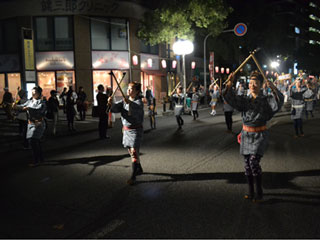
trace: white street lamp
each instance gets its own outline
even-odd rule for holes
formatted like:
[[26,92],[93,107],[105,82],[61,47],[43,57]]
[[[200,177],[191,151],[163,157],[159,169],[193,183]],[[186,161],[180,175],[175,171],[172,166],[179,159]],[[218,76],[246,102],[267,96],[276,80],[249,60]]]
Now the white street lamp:
[[279,67],[280,63],[279,65],[279,62],[274,61],[272,62],[271,63],[271,68],[275,68]]
[[185,55],[188,54],[192,53],[194,49],[194,46],[192,42],[188,40],[179,40],[173,44],[173,50],[176,55],[182,55],[183,65],[182,67],[183,71],[183,76],[184,94],[184,107],[186,107],[186,81],[185,62]]

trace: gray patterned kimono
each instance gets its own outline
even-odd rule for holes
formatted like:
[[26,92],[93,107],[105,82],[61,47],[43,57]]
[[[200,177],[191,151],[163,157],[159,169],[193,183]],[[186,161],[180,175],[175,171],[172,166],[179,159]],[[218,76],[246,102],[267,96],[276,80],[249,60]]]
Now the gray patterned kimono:
[[140,146],[143,134],[143,126],[144,114],[143,103],[140,98],[136,98],[136,99],[128,104],[122,100],[117,102],[112,106],[111,111],[115,113],[121,113],[121,118],[124,129],[123,130],[123,139],[122,143],[125,148],[139,148]]
[[192,99],[191,105],[192,111],[197,111],[200,99],[200,94],[197,92],[193,93],[192,92],[192,96],[191,101]]
[[302,87],[300,91],[297,90],[297,88],[291,88],[290,93],[292,108],[291,108],[292,110],[291,119],[302,119],[305,114],[305,105],[303,95],[306,91],[307,89]]
[[175,104],[174,111],[175,116],[179,116],[182,115],[182,114],[184,110],[184,94],[179,94],[175,93],[172,97]]
[[220,94],[219,90],[210,90],[211,99],[210,104],[211,106],[215,106],[217,104],[219,96],[220,96]]
[[313,102],[315,94],[313,90],[312,89],[308,89],[304,92],[303,96],[304,102],[305,100],[305,105],[306,111],[313,111]]
[[45,125],[44,117],[46,113],[46,106],[45,102],[40,99],[37,100],[32,98],[32,99],[27,101],[21,105],[17,105],[18,110],[20,110],[24,107],[28,107],[27,113],[28,119],[27,135],[26,138],[28,139],[32,138],[39,139],[43,136],[46,126]]
[[[251,93],[249,96],[241,95],[242,96],[237,95],[234,89],[229,89],[224,95],[226,102],[234,108],[242,113],[243,124],[250,127],[257,127],[266,125],[266,124],[283,105],[284,98],[281,92],[277,89],[278,101],[273,94],[267,96],[262,94],[262,92],[260,92],[259,96],[255,99],[252,98]],[[267,130],[260,132],[249,132],[242,130],[241,135],[240,154],[244,155],[248,155],[250,154],[263,156],[267,146],[268,142],[268,137],[269,135]]]

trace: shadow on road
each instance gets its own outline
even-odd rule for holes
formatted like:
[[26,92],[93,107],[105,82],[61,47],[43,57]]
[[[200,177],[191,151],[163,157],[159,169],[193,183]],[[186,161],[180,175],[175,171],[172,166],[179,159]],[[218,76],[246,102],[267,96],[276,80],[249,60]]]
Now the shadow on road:
[[[310,205],[320,205],[320,190],[318,185],[310,187],[303,187],[298,185],[293,182],[299,177],[320,177],[320,170],[305,170],[307,171],[285,172],[263,172],[263,188],[268,190],[273,189],[281,189],[301,191],[306,192],[302,194],[290,193],[266,193],[265,196],[278,196],[282,198],[272,198],[265,202],[265,204],[272,204],[280,202],[287,202],[300,203]],[[229,183],[234,184],[246,184],[246,180],[245,176],[243,172],[228,172],[224,173],[202,173],[180,174],[158,173],[144,173],[144,175],[152,175],[157,176],[166,177],[166,179],[161,179],[146,181],[137,181],[137,184],[148,183],[157,183],[191,181],[225,180]],[[300,198],[304,199],[303,201],[297,200],[283,199],[285,198]],[[310,186],[311,184],[307,185]],[[313,190],[309,189],[312,188]],[[314,194],[307,194],[312,193]]]
[[130,154],[123,154],[121,155],[103,156],[99,156],[84,158],[67,159],[61,160],[52,160],[48,161],[43,165],[50,166],[64,165],[77,164],[85,164],[93,166],[93,169],[87,174],[90,175],[94,172],[96,168],[113,162],[119,161],[125,158],[130,158]]

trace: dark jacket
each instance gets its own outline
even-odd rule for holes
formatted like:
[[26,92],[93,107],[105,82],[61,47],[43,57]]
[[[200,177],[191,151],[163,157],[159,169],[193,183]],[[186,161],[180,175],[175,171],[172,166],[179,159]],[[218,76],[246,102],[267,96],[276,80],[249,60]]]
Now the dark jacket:
[[108,99],[106,94],[99,92],[96,97],[98,104],[98,114],[101,115],[106,113],[107,107],[107,101]]

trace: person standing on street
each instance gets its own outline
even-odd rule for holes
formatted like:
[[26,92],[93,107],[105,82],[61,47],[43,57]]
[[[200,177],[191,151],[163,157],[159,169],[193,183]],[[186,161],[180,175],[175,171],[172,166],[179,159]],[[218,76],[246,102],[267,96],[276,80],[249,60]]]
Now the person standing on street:
[[44,119],[46,112],[46,104],[41,99],[42,89],[39,87],[34,87],[32,90],[32,98],[24,103],[19,105],[14,104],[14,108],[23,111],[27,111],[28,119],[27,139],[29,139],[30,145],[32,149],[33,157],[33,163],[29,164],[30,168],[31,167],[37,166],[44,161],[42,149],[40,140],[45,130],[45,123]]
[[217,84],[211,84],[209,88],[210,93],[211,97],[211,100],[210,105],[212,110],[210,114],[213,116],[217,115],[216,114],[216,110],[215,109],[218,102],[219,96],[220,96],[220,92],[219,88]]
[[[238,96],[233,87],[234,76],[233,73],[229,75],[228,82],[224,91],[223,96],[227,103],[237,110],[242,112],[243,127],[241,132],[240,153],[244,156],[245,168],[245,173],[248,182],[249,192],[244,197],[253,201],[254,202],[258,202],[263,199],[262,180],[262,170],[260,165],[260,161],[264,154],[268,143],[268,137],[269,135],[265,124],[274,116],[274,114],[280,110],[283,104],[284,98],[281,92],[269,81],[267,81],[267,86],[271,89],[272,94],[265,96],[261,90],[264,78],[261,73],[255,71],[251,73],[249,85],[250,92],[248,96],[244,95]],[[255,182],[256,192],[254,189],[254,181]]]
[[108,119],[107,108],[108,98],[106,94],[104,92],[104,87],[101,83],[97,88],[98,88],[98,93],[96,97],[98,103],[98,107],[99,125],[99,135],[100,139],[107,139],[111,138],[107,135],[107,127]]
[[70,86],[66,96],[66,112],[68,124],[68,127],[69,131],[75,131],[74,124],[74,120],[76,113],[75,106],[77,98],[77,96],[74,92],[72,86]]
[[7,116],[8,121],[9,120],[13,120],[12,108],[13,100],[12,94],[13,93],[9,92],[8,88],[4,88],[4,93],[1,105],[2,105]]
[[57,96],[57,92],[55,90],[51,90],[50,93],[51,96],[50,97],[47,104],[48,104],[48,114],[50,111],[50,114],[52,118],[53,122],[52,133],[54,135],[56,135],[56,131],[59,115],[59,102]]
[[85,92],[84,91],[82,86],[79,87],[77,102],[77,109],[79,113],[81,122],[82,121],[84,121],[86,117],[87,105],[86,101],[87,97]]
[[191,103],[191,107],[193,118],[193,120],[195,120],[199,117],[198,108],[200,101],[200,97],[201,97],[199,92],[198,92],[196,87],[193,87],[192,90]]
[[67,89],[68,88],[64,87],[63,91],[60,95],[59,97],[62,101],[63,105],[63,113],[66,113],[66,101]]
[[121,118],[123,126],[123,146],[128,149],[128,151],[131,157],[132,165],[132,173],[130,179],[126,182],[130,185],[134,185],[136,181],[136,176],[141,175],[143,172],[140,161],[140,147],[143,134],[144,109],[140,94],[141,94],[141,83],[132,82],[128,84],[127,95],[124,99],[113,104],[113,100],[110,96],[108,99],[108,103],[111,107],[111,111],[115,113],[121,113]]
[[151,129],[155,129],[156,127],[156,121],[155,117],[156,113],[155,111],[156,103],[156,99],[155,99],[149,86],[147,88],[146,95],[145,97],[147,101],[148,111],[148,117],[149,115]]
[[234,110],[232,106],[228,104],[226,100],[223,98],[224,103],[223,108],[225,117],[225,121],[227,126],[227,131],[228,133],[232,133],[232,129],[233,121],[232,117],[233,113]]
[[[25,111],[19,111],[16,117],[19,123],[19,133],[21,137],[22,135],[23,141],[23,148],[25,149],[29,149],[29,144],[27,138],[27,130],[28,122],[27,115]],[[18,88],[18,95],[19,99],[17,103],[19,105],[21,105],[27,102],[28,101],[27,96],[27,92],[19,87]]]
[[[290,94],[292,107],[291,108],[291,118],[294,122],[295,135],[294,138],[302,137],[304,136],[303,127],[303,116],[305,112],[305,105],[303,97],[303,94],[308,90],[304,87],[302,87],[302,79],[297,78],[289,87],[289,92]],[[296,85],[295,86],[295,87],[292,86]]]
[[308,113],[310,113],[311,117],[314,117],[313,113],[314,105],[313,100],[314,102],[315,93],[312,87],[312,83],[308,81],[306,85],[307,89],[304,93],[303,96],[305,102],[306,114],[306,119],[308,119]]
[[183,88],[181,87],[179,87],[176,91],[176,92],[172,97],[174,104],[174,112],[178,125],[178,130],[181,130],[182,126],[183,126],[184,122],[181,116],[183,114],[184,110],[184,100],[185,96],[182,92]]

